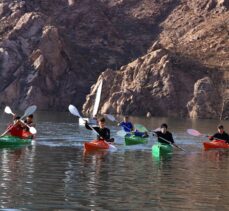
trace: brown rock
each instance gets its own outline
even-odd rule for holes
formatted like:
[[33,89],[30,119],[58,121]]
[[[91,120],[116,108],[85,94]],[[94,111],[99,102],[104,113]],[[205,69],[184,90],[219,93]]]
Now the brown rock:
[[[110,83],[104,86],[107,93],[103,100],[102,112],[108,111],[116,113],[125,112],[144,115],[148,112],[159,115],[165,115],[188,116],[187,103],[192,101],[194,85],[197,80],[206,77],[212,78],[212,74],[220,70],[227,71],[229,66],[228,57],[228,18],[228,0],[192,0],[188,1],[166,0],[161,1],[151,0],[134,1],[126,0],[41,0],[37,1],[31,0],[3,0],[0,4],[0,107],[9,102],[18,107],[25,107],[31,104],[38,104],[40,109],[65,110],[70,102],[80,108],[85,100],[85,96],[89,93],[91,87],[102,72],[107,69],[119,70],[117,72],[112,70],[106,71],[103,75]],[[200,105],[198,100],[194,100],[190,112],[202,117],[206,116],[198,113],[204,109],[194,109],[195,105]],[[94,103],[88,101],[85,111],[89,111],[89,105]],[[210,102],[209,112],[215,106]],[[94,90],[89,98],[93,99]],[[211,100],[211,95],[207,99]]]
[[[124,67],[119,71],[115,72],[111,70],[105,71],[98,80],[96,86],[98,85],[100,79],[103,78],[104,83],[101,100],[101,113],[129,114],[136,115],[145,115],[149,112],[154,116],[188,116],[186,105],[192,96],[193,91],[193,87],[197,78],[202,76],[205,71],[198,71],[198,68],[193,65],[191,70],[185,72],[184,70],[191,66],[185,61],[179,60],[164,49],[159,49],[150,53],[136,60]],[[92,99],[96,98],[94,88],[90,95],[87,96],[87,100],[83,107],[83,111],[86,113],[90,113],[93,105]]]
[[221,97],[217,91],[217,87],[213,84],[212,80],[208,77],[204,77],[196,82],[194,86],[194,95],[192,100],[188,102],[187,107],[189,112],[189,116],[192,118],[219,118],[220,104],[221,100],[222,101]]

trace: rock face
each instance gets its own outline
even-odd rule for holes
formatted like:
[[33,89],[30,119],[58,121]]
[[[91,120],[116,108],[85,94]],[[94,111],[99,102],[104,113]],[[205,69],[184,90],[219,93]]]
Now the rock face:
[[222,101],[221,97],[222,97],[217,90],[218,90],[216,86],[214,85],[212,80],[208,77],[204,77],[204,78],[198,80],[194,85],[194,96],[192,100],[188,102],[187,107],[188,107],[189,115],[192,118],[217,118],[221,117],[219,112],[221,107],[220,108],[221,103],[218,103]]
[[161,2],[146,0],[138,5],[137,1],[118,1],[88,0],[56,0],[52,1],[44,0],[3,0],[0,4],[0,74],[2,81],[0,84],[0,105],[2,108],[5,104],[9,104],[14,107],[24,108],[30,104],[36,104],[40,109],[65,110],[70,102],[81,107],[90,88],[90,87],[96,80],[100,73],[107,68],[119,67],[129,62],[130,59],[136,58],[142,54],[156,37],[158,32],[159,26],[157,19],[171,10],[175,0],[165,0]]
[[[227,103],[224,103],[222,93],[227,92],[219,85],[215,85],[213,77],[218,71],[222,71],[220,80],[228,81],[223,77],[229,66],[229,43],[228,34],[229,6],[227,0],[192,0],[188,1],[170,0],[72,0],[2,0],[0,4],[0,75],[1,79],[0,88],[0,108],[7,104],[13,107],[22,109],[31,104],[36,104],[39,109],[65,110],[70,103],[74,104],[80,108],[84,103],[84,109],[86,113],[90,112],[94,99],[96,80],[104,79],[104,87],[105,91],[102,96],[102,103],[101,112],[125,113],[145,116],[148,112],[152,115],[189,116],[194,118],[215,117],[220,113],[220,107],[226,110],[221,112],[227,115]],[[204,86],[208,84],[205,98],[208,102],[201,104],[202,93],[199,89]],[[215,95],[220,96],[221,101],[218,107],[211,101]],[[92,85],[91,92],[85,99]],[[209,107],[206,111],[203,106]]]
[[[148,48],[148,54],[127,65],[120,68],[117,72],[110,70],[105,71],[98,80],[103,77],[105,81],[111,79],[104,91],[101,106],[101,113],[112,113],[124,114],[145,115],[149,112],[152,116],[184,116],[194,118],[228,118],[229,109],[227,107],[229,100],[224,99],[228,99],[229,77],[225,77],[229,67],[229,22],[228,1],[214,0],[193,0],[189,1],[180,1],[166,18],[162,22],[158,42]],[[90,113],[93,102],[88,100],[94,98],[94,93],[92,89],[83,108],[85,113]],[[152,61],[147,58],[154,58]]]
[[[96,88],[102,79],[104,82],[102,94],[101,113],[130,114],[145,115],[149,112],[154,116],[178,116],[183,117],[188,116],[201,118],[200,113],[204,114],[204,117],[217,117],[216,110],[218,104],[220,103],[215,102],[218,87],[213,85],[209,77],[204,77],[204,75],[210,75],[209,70],[203,67],[177,55],[175,56],[167,50],[161,48],[157,49],[152,48],[154,50],[123,67],[119,71],[107,70],[103,73],[102,73],[91,93],[87,98],[87,100],[83,108],[85,113],[92,113],[91,106],[96,93]],[[193,86],[194,88],[194,97],[193,94]]]

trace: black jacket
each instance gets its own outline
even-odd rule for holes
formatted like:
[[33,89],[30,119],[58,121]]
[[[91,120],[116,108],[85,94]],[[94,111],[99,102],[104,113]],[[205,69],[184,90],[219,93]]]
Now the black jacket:
[[222,140],[223,140],[227,143],[229,143],[229,135],[225,132],[221,133],[223,134],[219,133],[215,133],[213,136],[209,137],[209,140],[213,140],[214,139],[219,140],[217,139]]
[[[97,127],[93,127],[93,129],[100,135],[97,135],[97,139],[99,140],[103,139],[101,140],[109,140],[110,138],[110,130],[107,128],[102,128],[95,126]],[[85,126],[86,128],[90,130],[92,130],[90,126],[89,126],[87,122],[86,121]]]
[[[158,138],[158,142],[162,143],[163,144],[170,144],[168,142],[172,143],[173,145],[174,141],[174,140],[172,134],[172,132],[171,134],[168,130],[166,133],[162,133],[161,131],[156,131],[158,132],[154,132],[157,134]],[[166,139],[168,141],[165,141]],[[164,138],[165,140],[163,140]]]

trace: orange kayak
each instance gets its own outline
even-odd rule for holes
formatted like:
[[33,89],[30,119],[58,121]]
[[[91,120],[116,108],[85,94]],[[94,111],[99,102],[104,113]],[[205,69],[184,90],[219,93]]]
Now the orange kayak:
[[228,149],[229,147],[229,143],[228,145],[225,141],[221,140],[214,140],[210,142],[203,142],[204,148],[205,150],[214,149],[220,149],[218,148],[224,149]]
[[108,150],[110,148],[110,144],[105,141],[101,140],[95,140],[91,142],[85,142],[84,145],[84,149],[88,151],[101,150]]

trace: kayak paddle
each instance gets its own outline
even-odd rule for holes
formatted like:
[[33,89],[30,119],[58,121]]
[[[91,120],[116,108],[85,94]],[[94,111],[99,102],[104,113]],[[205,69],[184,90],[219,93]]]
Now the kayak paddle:
[[117,135],[121,137],[125,137],[125,136],[127,133],[123,130],[119,130],[117,133]]
[[32,105],[34,106],[29,106],[25,111],[22,117],[20,118],[21,120],[28,116],[32,114],[36,111],[37,107],[36,105]]
[[208,135],[201,134],[200,132],[194,129],[187,129],[187,133],[193,136],[203,136],[208,137]]
[[[212,136],[206,135],[208,134],[203,134],[198,131],[194,129],[187,129],[187,133],[193,136],[200,137],[200,136],[204,137],[208,137],[208,138]],[[215,139],[216,140],[225,141],[225,142],[227,141],[220,139],[212,137]]]
[[[156,136],[159,138],[163,140],[172,146],[177,148],[183,151],[185,151],[183,148],[173,143],[172,143],[166,139],[162,138],[164,137]],[[152,133],[158,135],[154,132],[152,132]]]
[[[74,105],[69,105],[68,110],[69,108],[70,113],[74,115],[74,116],[78,116],[76,117],[83,119],[78,110]],[[88,124],[88,125],[92,130],[93,131],[99,136],[101,135],[92,127]],[[85,119],[84,121],[86,122]]]
[[[80,114],[77,108],[73,105],[69,105],[68,110],[69,108],[69,112],[75,116],[77,116],[77,117],[82,119],[82,120],[86,122]],[[92,127],[88,124],[88,125],[96,134],[100,136],[100,134]]]
[[14,116],[16,114],[14,114],[9,106],[6,106],[4,110],[5,113],[10,114]]
[[21,122],[26,125],[29,129],[30,133],[35,134],[37,133],[37,129],[36,131],[35,127],[32,127],[27,124],[23,121],[23,117],[24,118],[32,114],[36,111],[37,107],[38,106],[34,105],[29,107],[25,110],[25,111],[23,115],[20,119]]
[[[121,123],[117,120],[116,120],[114,116],[110,114],[105,114],[105,115],[109,120],[113,122],[117,122],[119,124]],[[124,125],[121,126],[125,128],[128,130],[129,130],[131,129]],[[130,130],[130,132],[131,132],[131,131]]]
[[134,128],[138,130],[140,132],[148,132],[148,129],[144,126],[140,124],[134,124]]
[[[25,111],[23,115],[20,119],[21,122],[28,127],[31,134],[36,134],[37,132],[37,130],[33,127],[30,126],[23,121],[23,118],[32,114],[36,111],[37,107],[38,106],[33,105],[33,106],[28,107]],[[10,114],[14,116],[15,114],[15,112],[14,114],[9,106],[6,106],[4,110],[5,113]],[[14,125],[14,124],[9,128],[6,131],[0,135],[0,137],[4,136]]]
[[[34,106],[29,106],[25,111],[23,115],[20,119],[21,122],[28,127],[31,134],[36,134],[37,132],[37,130],[35,128],[30,126],[23,121],[23,117],[24,118],[32,114],[36,111],[37,107],[38,106],[32,105]],[[14,114],[9,106],[6,106],[4,110],[5,113],[10,114],[14,116],[15,114],[15,112]]]
[[119,123],[115,118],[113,115],[109,114],[105,114],[105,115],[110,121],[114,122],[118,122]]

